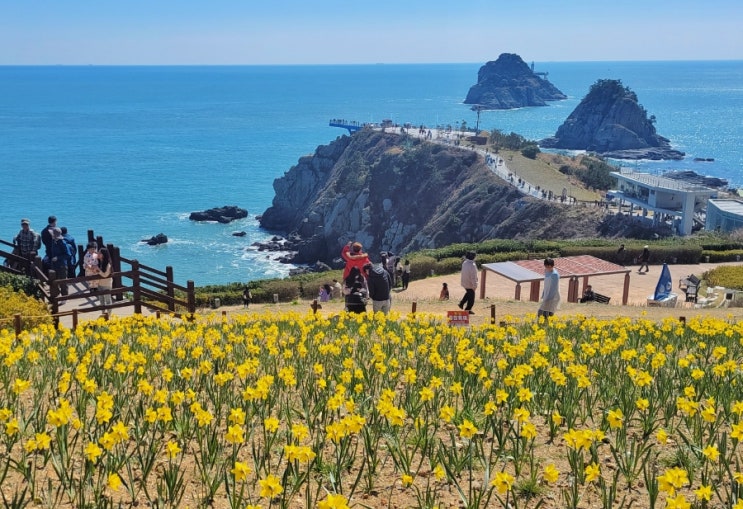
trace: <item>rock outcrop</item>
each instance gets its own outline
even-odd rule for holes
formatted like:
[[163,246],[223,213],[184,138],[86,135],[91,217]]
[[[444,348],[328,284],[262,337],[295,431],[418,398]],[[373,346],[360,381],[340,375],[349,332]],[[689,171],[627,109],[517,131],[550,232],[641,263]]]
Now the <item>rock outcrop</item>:
[[671,148],[669,140],[656,133],[654,117],[648,118],[647,112],[638,102],[636,94],[616,80],[598,80],[590,89],[587,95],[558,129],[555,136],[540,141],[541,147],[591,151],[606,157],[621,159],[683,159],[684,153]]
[[545,106],[547,101],[562,100],[568,98],[551,83],[533,72],[519,55],[504,53],[495,61],[488,62],[478,71],[478,82],[470,88],[464,103],[475,105],[483,109],[509,109],[533,106]]
[[192,212],[189,217],[190,220],[199,221],[212,221],[226,224],[232,221],[243,218],[248,217],[248,210],[235,206],[225,206],[210,209],[198,212]]
[[[478,242],[491,238],[574,238],[582,232],[594,237],[601,219],[601,209],[586,209],[553,204],[526,197],[516,188],[503,181],[490,170],[481,156],[469,150],[407,138],[402,135],[363,129],[351,136],[342,136],[329,145],[318,147],[314,155],[301,158],[297,164],[274,182],[275,195],[272,206],[263,213],[260,220],[262,228],[287,236],[282,250],[296,253],[282,261],[309,265],[318,261],[337,267],[341,249],[349,240],[360,241],[375,260],[382,251],[402,253],[461,242]],[[566,215],[574,213],[575,219],[567,222]]]
[[164,233],[160,233],[154,236],[153,236],[148,239],[143,239],[140,241],[150,245],[157,245],[164,244],[168,242],[168,237]]

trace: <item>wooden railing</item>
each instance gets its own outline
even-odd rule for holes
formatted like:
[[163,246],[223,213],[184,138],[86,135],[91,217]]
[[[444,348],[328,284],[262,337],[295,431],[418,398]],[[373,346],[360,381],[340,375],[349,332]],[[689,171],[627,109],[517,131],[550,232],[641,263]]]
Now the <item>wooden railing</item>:
[[[57,325],[61,316],[74,315],[74,323],[80,313],[102,313],[109,314],[113,309],[133,307],[134,313],[141,314],[143,307],[155,312],[164,312],[180,317],[192,315],[195,311],[195,284],[190,279],[185,287],[174,282],[173,269],[169,266],[163,271],[141,264],[137,260],[121,257],[119,248],[110,243],[107,247],[111,258],[113,286],[111,290],[91,289],[90,282],[100,279],[99,276],[60,277],[54,270],[43,271],[41,258],[37,256],[29,260],[0,248],[0,257],[5,258],[11,266],[3,266],[1,270],[17,274],[28,275],[35,280],[39,295],[47,303]],[[84,246],[78,246],[78,264],[75,271],[82,274],[82,262],[85,250]],[[92,230],[88,230],[88,242],[96,241],[99,247],[104,245],[102,237],[95,237]],[[109,305],[101,305],[99,297],[104,295],[111,295],[113,302]],[[80,305],[72,309],[62,310],[60,306],[77,301]],[[13,248],[13,244],[0,240],[0,247],[5,246]],[[66,286],[68,295],[62,295],[62,290]]]

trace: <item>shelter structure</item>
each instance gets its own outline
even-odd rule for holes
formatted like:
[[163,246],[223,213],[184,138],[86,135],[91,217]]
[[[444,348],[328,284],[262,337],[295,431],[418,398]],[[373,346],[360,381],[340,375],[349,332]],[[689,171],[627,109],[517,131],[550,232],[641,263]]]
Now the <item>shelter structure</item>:
[[[590,278],[625,273],[622,300],[622,304],[627,305],[629,296],[630,269],[601,259],[590,255],[581,255],[555,258],[555,268],[559,274],[561,279],[569,279],[567,302],[577,302],[588,284]],[[535,302],[540,300],[540,289],[541,283],[544,279],[544,260],[521,260],[515,261],[482,264],[481,276],[480,298],[485,299],[486,279],[488,272],[493,272],[516,283],[514,298],[521,301],[521,284],[530,283],[529,300]],[[579,292],[579,285],[582,280],[582,286]]]
[[642,216],[646,217],[651,213],[654,226],[658,226],[667,221],[673,223],[675,232],[681,235],[691,235],[696,213],[705,207],[709,198],[717,198],[717,191],[707,187],[661,176],[638,172],[623,168],[620,172],[610,173],[617,181],[619,189],[609,191],[606,197],[619,199],[620,206],[628,202],[631,216],[636,208],[642,211]]

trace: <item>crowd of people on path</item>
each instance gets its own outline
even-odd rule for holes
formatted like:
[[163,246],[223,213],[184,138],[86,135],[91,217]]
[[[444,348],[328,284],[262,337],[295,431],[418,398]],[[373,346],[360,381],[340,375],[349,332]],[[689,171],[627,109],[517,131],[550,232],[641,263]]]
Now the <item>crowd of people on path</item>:
[[[96,242],[88,242],[82,263],[78,264],[78,248],[75,240],[66,227],[57,225],[57,218],[53,215],[48,217],[48,223],[39,234],[32,229],[30,220],[26,218],[21,219],[21,229],[13,239],[13,253],[29,261],[28,267],[35,257],[41,255],[40,250],[43,245],[44,251],[42,259],[42,269],[47,276],[53,270],[56,279],[69,279],[78,276],[98,276],[87,282],[90,291],[99,293],[99,302],[101,306],[108,307],[112,305],[111,291],[113,287],[113,266],[110,254],[107,248],[98,246]],[[68,296],[68,285],[63,283],[59,285],[60,295]],[[80,270],[77,275],[76,270],[80,264]],[[19,271],[21,267],[14,267]]]

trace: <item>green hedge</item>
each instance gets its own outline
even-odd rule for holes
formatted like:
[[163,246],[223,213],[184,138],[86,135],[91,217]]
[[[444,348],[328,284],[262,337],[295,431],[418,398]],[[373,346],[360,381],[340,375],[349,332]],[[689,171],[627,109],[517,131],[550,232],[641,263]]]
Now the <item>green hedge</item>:
[[700,261],[707,261],[705,257],[709,256],[709,262],[714,263],[740,261],[743,257],[743,249],[738,249],[722,251],[704,249],[701,253]]

